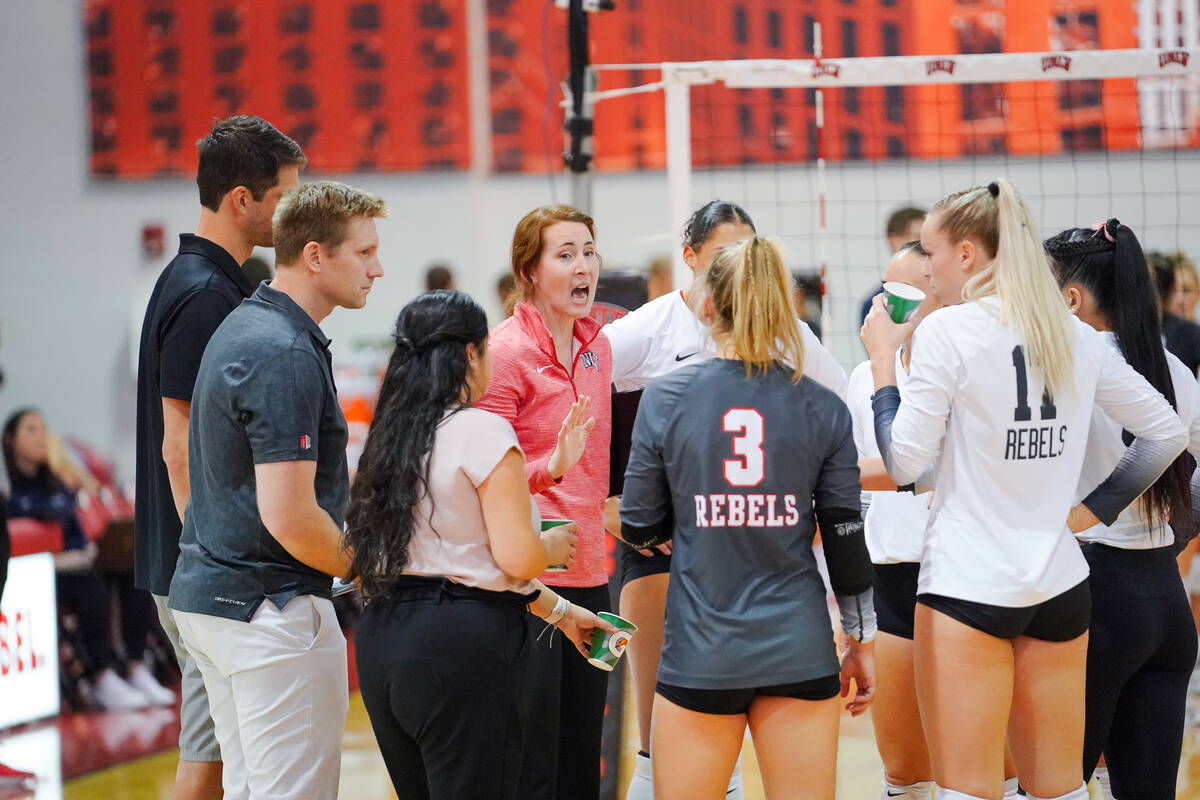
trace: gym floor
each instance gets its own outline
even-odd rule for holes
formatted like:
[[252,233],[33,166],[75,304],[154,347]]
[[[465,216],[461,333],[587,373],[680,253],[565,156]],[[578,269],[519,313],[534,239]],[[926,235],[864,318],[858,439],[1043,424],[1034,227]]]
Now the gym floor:
[[[57,720],[0,738],[0,760],[19,766],[29,763],[21,759],[23,753],[36,753],[43,759],[51,757],[61,762],[61,773],[37,769],[43,776],[36,794],[5,794],[0,790],[0,800],[29,797],[74,800],[165,800],[169,798],[177,756],[171,745],[178,733],[178,713],[170,708],[146,711],[62,716]],[[394,795],[359,695],[355,692],[352,696],[344,737],[342,781],[347,795],[360,800],[395,800]],[[838,798],[873,798],[879,790],[880,762],[875,749],[869,718],[843,716],[838,769]],[[1200,728],[1191,728],[1186,732],[1177,797],[1200,799]],[[628,783],[636,746],[632,709],[627,707],[625,739],[621,764],[621,787]],[[752,748],[748,740],[743,761],[747,800],[759,800],[763,797]]]

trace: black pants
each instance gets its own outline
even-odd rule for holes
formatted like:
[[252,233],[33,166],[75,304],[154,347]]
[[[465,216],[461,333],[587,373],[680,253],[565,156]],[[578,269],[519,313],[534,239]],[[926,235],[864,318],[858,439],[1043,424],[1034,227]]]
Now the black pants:
[[95,569],[64,571],[56,573],[56,594],[59,605],[74,613],[78,621],[80,638],[85,652],[81,654],[88,676],[93,678],[105,669],[114,666],[116,659],[111,643],[110,612],[110,597],[107,584]]
[[1115,798],[1174,798],[1181,751],[1188,680],[1197,657],[1197,636],[1186,594],[1170,547],[1147,550],[1125,550],[1090,543],[1082,549],[1091,569],[1092,619],[1087,660],[1084,774],[1089,779],[1102,752],[1105,757]]
[[133,662],[142,659],[147,649],[147,637],[157,615],[150,592],[135,587],[132,572],[108,576],[107,582],[116,592],[119,604],[122,639],[126,657]]
[[[537,692],[533,699],[529,740],[526,748],[520,795],[523,800],[595,800],[599,797],[602,733],[608,673],[593,666],[557,630],[546,631],[536,643],[532,669]],[[608,585],[585,588],[551,587],[571,602],[595,612],[612,610]],[[546,624],[533,616],[529,622],[535,638]]]
[[531,617],[519,595],[468,589],[436,580],[398,590],[389,601],[368,604],[355,631],[355,649],[362,697],[397,795],[406,800],[510,800],[516,798],[530,703],[532,642],[526,617]]

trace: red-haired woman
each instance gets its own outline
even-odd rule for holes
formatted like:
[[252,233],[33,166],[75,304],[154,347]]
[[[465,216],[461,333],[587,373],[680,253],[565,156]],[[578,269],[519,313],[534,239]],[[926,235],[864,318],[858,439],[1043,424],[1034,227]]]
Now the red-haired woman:
[[[592,218],[568,205],[534,209],[517,224],[512,243],[512,272],[520,298],[511,317],[494,328],[489,338],[494,368],[490,390],[476,405],[509,420],[527,457],[526,476],[543,518],[571,519],[578,525],[575,561],[567,571],[546,573],[540,579],[567,600],[597,612],[611,609],[605,562],[603,511],[609,483],[611,351],[598,323],[590,317],[600,268]],[[521,784],[523,798],[595,799],[599,794],[601,734],[608,674],[593,667],[570,646],[554,646],[552,634],[539,638],[534,669],[535,696]]]

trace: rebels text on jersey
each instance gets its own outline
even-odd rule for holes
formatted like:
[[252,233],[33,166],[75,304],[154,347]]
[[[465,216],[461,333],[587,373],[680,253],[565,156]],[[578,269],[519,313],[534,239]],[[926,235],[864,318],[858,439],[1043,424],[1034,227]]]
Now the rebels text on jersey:
[[1065,524],[1082,468],[1093,402],[1138,438],[1130,463],[1124,462],[1084,502],[1101,520],[1111,521],[1157,477],[1187,443],[1186,429],[1168,403],[1093,328],[1073,319],[1073,372],[1069,386],[1051,398],[1038,371],[1027,366],[1022,340],[1000,320],[995,298],[940,309],[925,319],[915,333],[909,378],[902,393],[886,386],[874,396],[876,438],[889,472],[899,485],[914,481],[935,458],[940,459],[922,558],[919,591],[1001,606],[1020,607],[1040,603],[1080,583],[1087,575],[1087,565]]

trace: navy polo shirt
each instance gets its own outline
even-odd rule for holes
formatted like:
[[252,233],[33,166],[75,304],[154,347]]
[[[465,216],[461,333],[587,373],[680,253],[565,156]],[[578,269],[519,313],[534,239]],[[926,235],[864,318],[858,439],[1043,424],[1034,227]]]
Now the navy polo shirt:
[[254,468],[256,464],[305,460],[316,461],[315,499],[341,529],[349,490],[346,454],[347,426],[336,396],[327,339],[312,318],[288,296],[264,283],[221,324],[207,346],[196,378],[189,432],[189,463],[191,495],[180,542],[180,556],[170,588],[169,605],[172,609],[248,621],[265,598],[281,609],[294,597],[308,593],[330,598],[331,577],[294,559],[264,526],[258,511]]
[[160,275],[148,304],[141,333],[137,385],[135,533],[135,586],[166,597],[176,565],[181,527],[162,454],[163,428],[162,397],[191,401],[197,373],[207,343],[220,324],[255,289],[233,256],[212,241],[190,234],[182,234],[178,253]]

